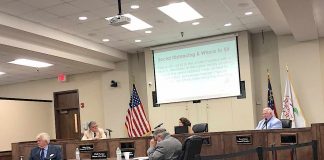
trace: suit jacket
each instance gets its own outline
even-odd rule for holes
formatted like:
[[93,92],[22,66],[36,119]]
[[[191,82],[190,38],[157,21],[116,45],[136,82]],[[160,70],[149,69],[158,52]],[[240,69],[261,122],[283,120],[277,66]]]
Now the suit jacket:
[[167,135],[164,140],[161,141],[157,143],[157,145],[153,148],[150,147],[147,152],[149,159],[150,160],[176,160],[180,155],[182,150],[182,146],[181,142],[177,139],[168,135]]
[[[89,129],[83,133],[85,134],[83,135],[82,140],[92,140],[94,139],[94,135],[93,135],[94,133]],[[107,137],[105,134],[103,129],[99,128],[98,127],[98,132],[96,132],[96,138],[102,139],[106,139]]]
[[257,127],[255,128],[260,130],[265,129],[282,129],[282,122],[278,119],[275,117],[273,117],[269,120],[268,121],[266,125],[265,123],[265,119],[263,119],[260,121],[259,122]]
[[[62,157],[62,152],[60,147],[53,145],[48,145],[48,148],[47,153],[45,159],[47,160],[51,159],[52,160],[60,160],[64,159]],[[38,147],[36,147],[32,149],[30,155],[29,160],[40,160],[40,153],[41,149]]]

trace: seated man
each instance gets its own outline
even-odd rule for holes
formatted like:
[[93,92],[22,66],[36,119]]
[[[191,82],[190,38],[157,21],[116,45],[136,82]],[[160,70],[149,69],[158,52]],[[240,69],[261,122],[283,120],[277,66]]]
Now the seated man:
[[272,109],[267,107],[263,109],[263,118],[265,118],[260,121],[259,122],[257,127],[255,128],[259,130],[268,129],[282,129],[282,124],[280,120],[273,116],[273,112]]
[[62,160],[61,153],[62,153],[61,148],[58,147],[53,145],[49,145],[50,139],[50,138],[49,134],[45,133],[41,133],[36,136],[36,138],[38,147],[32,149],[30,155],[29,160],[49,160],[47,159],[56,160]]
[[180,155],[182,150],[182,146],[181,142],[177,139],[173,137],[171,137],[169,133],[163,128],[157,128],[153,133],[153,139],[151,139],[150,143],[150,147],[147,151],[148,156],[150,160],[176,160],[179,156]]
[[82,138],[82,140],[90,140],[101,139],[105,139],[107,138],[105,134],[103,129],[102,128],[98,128],[98,126],[96,122],[94,121],[90,121],[88,125],[88,130],[84,132],[84,134]]

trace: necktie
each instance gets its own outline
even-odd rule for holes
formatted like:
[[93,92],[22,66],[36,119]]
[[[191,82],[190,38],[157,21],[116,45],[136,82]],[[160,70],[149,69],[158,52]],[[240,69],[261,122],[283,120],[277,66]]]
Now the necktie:
[[96,137],[96,133],[94,131],[94,139]]
[[40,155],[40,160],[44,160],[44,149],[42,147]]

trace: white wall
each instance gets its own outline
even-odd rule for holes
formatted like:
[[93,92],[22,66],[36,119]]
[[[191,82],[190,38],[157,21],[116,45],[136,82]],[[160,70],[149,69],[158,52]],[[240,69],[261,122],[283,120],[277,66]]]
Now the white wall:
[[[53,100],[53,92],[78,89],[79,93],[79,102],[85,104],[85,108],[81,108],[80,111],[81,123],[83,123],[92,120],[96,120],[100,126],[104,126],[103,100],[102,99],[101,72],[94,72],[94,73],[74,75],[75,76],[68,76],[68,81],[64,83],[58,82],[55,78],[51,79],[46,79],[37,81],[33,81],[22,83],[15,84],[11,85],[0,86],[0,96],[3,97],[23,98],[30,99],[38,99]],[[52,102],[51,108],[54,112],[54,105]],[[55,137],[54,132],[52,137]]]
[[0,100],[0,106],[1,110],[0,115],[1,128],[0,137],[0,151],[11,150],[11,143],[23,141],[28,141],[35,140],[35,138],[38,133],[45,132],[49,133],[51,135],[55,135],[54,122],[54,111],[52,108],[51,103],[47,102],[38,102],[20,101],[4,100]]
[[[260,114],[262,108],[267,105],[267,69],[270,69],[271,80],[272,84],[275,101],[279,116],[282,109],[282,95],[284,94],[285,82],[287,77],[286,66],[288,66],[289,70],[290,79],[292,83],[302,110],[307,121],[308,127],[312,123],[324,122],[324,118],[322,114],[324,111],[323,100],[324,96],[323,92],[324,62],[324,46],[323,39],[310,41],[300,42],[295,41],[292,35],[281,36],[277,36],[272,32],[266,32],[264,35],[264,44],[262,41],[261,33],[252,35],[253,47],[253,56],[255,76],[254,74],[256,90],[255,88],[256,101],[262,105],[257,105],[256,111]],[[257,117],[260,119],[261,115]]]
[[255,99],[257,118],[258,120],[262,118],[262,109],[267,106],[267,101],[268,79],[268,75],[267,70],[269,71],[274,99],[278,115],[279,117],[282,109],[281,101],[282,101],[281,91],[280,76],[278,47],[278,43],[277,36],[272,32],[265,32],[263,38],[261,33],[256,34],[252,34],[252,46],[254,69],[255,91],[256,101]]
[[[108,128],[112,130],[111,136],[112,138],[121,137],[126,137],[127,135],[126,129],[124,125],[127,111],[129,105],[130,95],[129,77],[128,68],[128,62],[121,62],[116,65],[116,70],[103,73],[101,78],[102,82],[102,88],[103,104],[104,110],[97,110],[95,112],[104,113],[105,124],[105,128],[108,129]],[[115,88],[110,86],[111,79],[117,81],[118,87]]]
[[[253,69],[252,54],[250,50],[249,37],[248,32],[240,32],[238,39],[241,80],[245,81],[246,87],[246,99],[238,99],[235,97],[216,99],[206,100],[202,100],[201,103],[184,102],[168,104],[161,104],[160,107],[153,107],[152,99],[148,98],[148,104],[149,118],[153,127],[160,123],[164,123],[164,127],[172,133],[174,130],[174,126],[178,125],[178,119],[183,116],[184,116],[191,120],[192,124],[207,122],[209,125],[209,131],[223,131],[251,129],[255,128],[255,110],[253,88]],[[145,53],[146,75],[147,82],[151,82],[154,84],[152,54],[150,50],[146,50]],[[151,93],[154,89],[154,85],[153,85],[148,87],[147,92],[148,97],[152,96]]]
[[290,78],[292,84],[295,90],[298,101],[306,119],[308,126],[311,123],[324,122],[324,118],[323,115],[324,111],[323,98],[323,84],[322,73],[324,70],[320,67],[324,65],[324,61],[321,61],[321,57],[320,53],[324,52],[319,50],[323,48],[323,43],[319,43],[319,40],[308,41],[304,42],[296,42],[292,36],[279,36],[278,39],[279,59],[280,67],[280,73],[282,94],[284,93],[284,89],[286,77],[286,65],[288,65]]

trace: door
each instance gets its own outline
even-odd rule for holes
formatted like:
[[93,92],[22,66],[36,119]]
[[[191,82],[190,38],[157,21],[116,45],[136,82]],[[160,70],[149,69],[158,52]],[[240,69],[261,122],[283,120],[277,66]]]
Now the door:
[[59,139],[80,139],[81,137],[81,133],[80,118],[79,101],[79,97],[78,90],[70,90],[72,91],[68,91],[56,92],[54,94],[54,102],[55,116],[56,138]]

